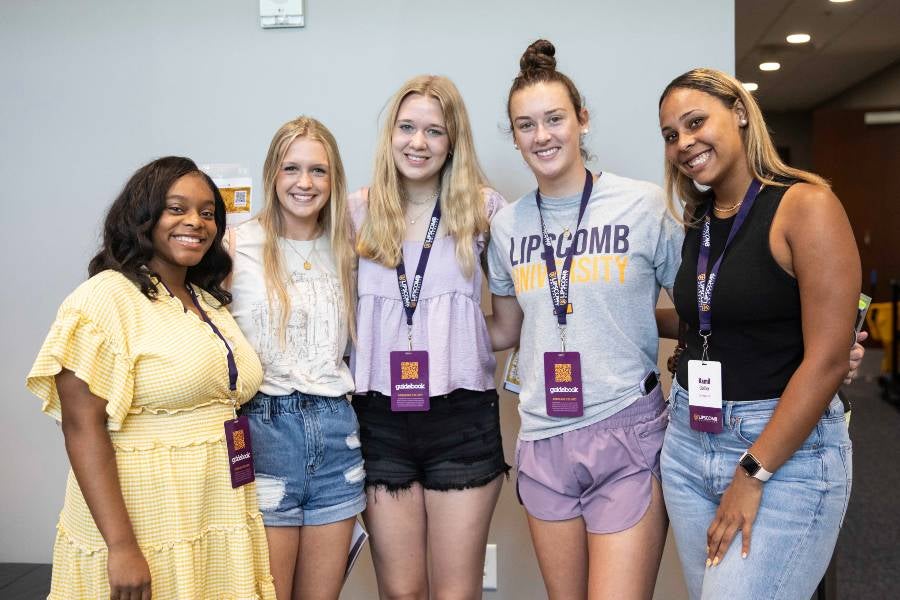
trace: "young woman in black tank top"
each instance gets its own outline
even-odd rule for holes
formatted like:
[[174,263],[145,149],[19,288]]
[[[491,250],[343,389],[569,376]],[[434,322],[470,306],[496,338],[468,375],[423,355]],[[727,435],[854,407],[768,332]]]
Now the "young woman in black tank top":
[[[733,77],[718,71],[697,68],[675,79],[664,91],[660,102],[660,124],[665,144],[667,193],[683,200],[687,231],[673,297],[679,317],[687,324],[687,349],[681,358],[670,402],[670,422],[662,453],[663,490],[691,598],[809,598],[829,563],[850,492],[852,453],[842,408],[834,395],[846,373],[861,276],[859,257],[849,222],[840,202],[821,177],[786,166],[777,156],[758,105]],[[712,363],[721,365],[721,411],[713,414],[696,405]],[[700,431],[698,420],[715,414],[722,432]],[[697,259],[705,242],[708,252],[705,266]]]

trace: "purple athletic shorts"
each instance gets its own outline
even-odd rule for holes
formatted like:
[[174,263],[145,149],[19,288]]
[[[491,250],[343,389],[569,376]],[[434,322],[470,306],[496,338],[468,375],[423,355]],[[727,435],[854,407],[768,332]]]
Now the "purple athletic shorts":
[[582,516],[590,533],[604,534],[627,530],[639,522],[649,506],[651,498],[651,477],[660,478],[659,457],[668,420],[668,412],[662,397],[661,386],[657,385],[651,393],[642,397],[625,409],[599,422],[545,439],[530,441],[519,441],[516,454],[517,472],[517,491],[521,502],[529,514],[541,520],[558,521]]

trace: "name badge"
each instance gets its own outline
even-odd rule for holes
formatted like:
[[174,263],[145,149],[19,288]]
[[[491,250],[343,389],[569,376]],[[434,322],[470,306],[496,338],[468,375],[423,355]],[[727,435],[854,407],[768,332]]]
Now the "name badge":
[[430,410],[428,367],[428,352],[423,350],[411,351],[391,351],[390,356],[391,386],[391,410],[396,412],[425,411]]
[[254,481],[255,477],[253,464],[249,423],[247,416],[243,415],[234,420],[225,421],[225,435],[229,462],[232,487],[236,488]]
[[557,417],[578,417],[583,415],[583,393],[579,352],[544,352],[544,359],[546,408],[548,416]]
[[717,361],[690,360],[688,364],[689,390],[689,415],[691,428],[697,431],[712,433],[720,433],[723,429],[723,406],[721,382],[721,363]]

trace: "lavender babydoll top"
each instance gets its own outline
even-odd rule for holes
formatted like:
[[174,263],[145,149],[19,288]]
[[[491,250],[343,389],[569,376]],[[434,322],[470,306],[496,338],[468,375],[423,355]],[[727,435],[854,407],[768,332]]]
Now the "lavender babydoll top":
[[[429,392],[432,397],[446,394],[457,389],[482,391],[495,388],[494,375],[496,364],[481,304],[483,273],[477,264],[471,277],[465,277],[456,258],[454,239],[448,235],[435,239],[428,262],[418,304],[413,318],[412,343],[414,350],[427,350],[429,354]],[[358,276],[357,341],[351,354],[351,365],[357,394],[373,391],[390,396],[390,351],[408,349],[406,316],[400,295],[396,270],[360,257]],[[348,197],[354,228],[358,231],[366,217],[368,189],[363,188]],[[422,241],[403,241],[403,257],[410,278],[422,252]],[[507,203],[494,189],[484,188],[485,209],[489,220]],[[476,238],[476,258],[483,252],[486,242],[484,235]]]

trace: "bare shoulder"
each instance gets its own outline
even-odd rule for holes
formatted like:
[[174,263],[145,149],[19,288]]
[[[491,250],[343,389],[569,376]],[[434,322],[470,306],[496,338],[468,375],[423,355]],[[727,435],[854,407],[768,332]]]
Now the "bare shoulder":
[[855,243],[846,213],[839,199],[827,186],[807,183],[796,183],[787,190],[775,214],[771,227],[769,239],[771,252],[777,263],[792,276],[797,276],[798,261],[804,256],[814,259],[826,258],[838,246],[843,247]]
[[798,234],[811,233],[823,228],[827,229],[837,226],[841,226],[847,223],[847,217],[842,204],[830,188],[822,185],[806,183],[798,183],[791,186],[786,192],[776,213],[772,228],[781,229],[788,238]]
[[843,213],[843,207],[839,199],[830,188],[822,185],[807,183],[796,183],[789,188],[782,199],[782,205],[785,209],[785,213],[809,216],[820,214],[826,214],[832,211]]

